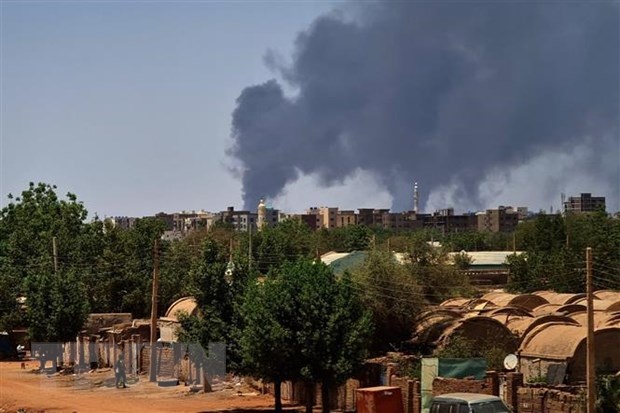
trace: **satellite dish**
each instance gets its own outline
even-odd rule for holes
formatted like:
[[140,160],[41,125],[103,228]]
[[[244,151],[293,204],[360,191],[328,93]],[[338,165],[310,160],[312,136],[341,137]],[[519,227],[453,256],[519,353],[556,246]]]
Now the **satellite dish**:
[[505,357],[503,365],[506,370],[513,370],[517,367],[518,363],[518,359],[516,355],[514,354],[509,354]]

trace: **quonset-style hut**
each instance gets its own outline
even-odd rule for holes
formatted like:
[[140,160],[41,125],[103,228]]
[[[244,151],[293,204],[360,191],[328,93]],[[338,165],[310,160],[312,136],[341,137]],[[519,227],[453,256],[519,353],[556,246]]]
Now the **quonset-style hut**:
[[[593,299],[593,305],[594,311],[615,312],[620,311],[620,300],[607,299],[603,300],[599,299]],[[576,304],[580,304],[587,308],[587,300],[588,299],[584,298],[576,302]]]
[[[586,332],[585,327],[562,322],[563,323],[549,323],[541,325],[531,330],[524,336],[518,351],[520,362],[520,370],[524,375],[526,381],[538,376],[544,376],[552,383],[558,383],[577,384],[585,381],[586,363]],[[615,373],[620,370],[620,327],[603,327],[595,330],[596,370],[603,373]]]
[[530,311],[539,306],[550,303],[544,298],[535,294],[524,294],[518,295],[501,292],[491,292],[482,296],[482,299],[489,301],[499,307],[516,306],[524,308]]
[[437,341],[439,348],[448,345],[453,337],[461,337],[471,342],[480,347],[487,347],[491,344],[496,347],[500,348],[507,353],[512,353],[518,348],[518,340],[504,324],[490,317],[480,316],[471,317],[455,320],[452,324],[445,329]]
[[601,300],[620,301],[620,291],[606,290],[599,290],[594,292],[594,296],[599,299]]
[[534,292],[533,294],[541,297],[548,301],[549,303],[554,304],[565,305],[574,303],[582,298],[583,298],[587,295],[584,293],[578,293],[574,294],[568,293],[559,293],[552,291],[546,290]]
[[197,302],[194,297],[183,297],[171,304],[166,313],[165,316],[158,319],[158,324],[161,340],[167,342],[174,342],[178,340],[178,330],[180,327],[180,323],[178,319],[179,315],[182,313],[189,315],[199,315],[200,313]]
[[414,336],[413,343],[418,344],[423,344],[434,348],[438,343],[439,339],[446,329],[452,325],[454,321],[462,318],[464,313],[445,308],[440,308],[422,313],[417,319],[416,326],[413,336]]

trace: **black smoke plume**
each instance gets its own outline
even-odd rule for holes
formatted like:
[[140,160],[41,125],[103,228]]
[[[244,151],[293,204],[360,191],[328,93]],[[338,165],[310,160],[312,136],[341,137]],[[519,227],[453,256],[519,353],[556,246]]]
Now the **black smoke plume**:
[[[480,180],[490,170],[522,164],[539,153],[569,148],[587,138],[600,151],[617,148],[619,115],[619,11],[618,2],[511,2],[497,1],[395,2],[355,4],[355,13],[334,13],[317,18],[309,29],[298,35],[291,64],[277,69],[280,78],[296,93],[287,97],[277,79],[243,89],[233,115],[231,156],[241,162],[244,205],[253,208],[261,196],[275,197],[301,174],[316,174],[325,186],[339,182],[359,168],[372,172],[393,196],[393,209],[411,209],[411,182],[416,179],[429,188],[457,181],[459,198],[476,205]],[[618,180],[618,169],[599,173],[605,179]]]

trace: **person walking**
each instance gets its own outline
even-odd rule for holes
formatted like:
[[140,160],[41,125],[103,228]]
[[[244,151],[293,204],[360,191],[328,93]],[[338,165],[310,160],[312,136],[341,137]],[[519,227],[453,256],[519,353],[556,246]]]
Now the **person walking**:
[[117,361],[115,365],[115,384],[117,388],[126,388],[126,378],[124,360],[123,353],[120,353],[118,357]]

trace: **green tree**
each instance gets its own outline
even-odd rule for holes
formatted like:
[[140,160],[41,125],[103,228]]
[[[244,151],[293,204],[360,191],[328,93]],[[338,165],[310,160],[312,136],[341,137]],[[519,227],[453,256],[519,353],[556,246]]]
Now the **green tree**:
[[367,226],[363,225],[354,225],[346,227],[345,238],[345,246],[347,251],[366,250],[369,246],[373,235],[371,230]]
[[275,227],[268,227],[255,234],[254,239],[254,258],[258,266],[259,271],[264,274],[269,272],[272,267],[276,268],[286,261],[294,260],[301,257],[312,257],[316,255],[311,231],[305,224],[297,220],[284,220]]
[[[24,314],[17,301],[18,297],[26,297],[26,308],[33,309],[28,301],[33,301],[27,294],[24,282],[28,277],[34,278],[41,274],[52,273],[54,266],[51,240],[55,237],[58,248],[58,267],[65,273],[89,266],[96,259],[97,251],[96,244],[91,241],[98,229],[97,224],[85,224],[88,212],[74,194],[68,193],[65,200],[57,196],[55,186],[42,183],[35,184],[31,182],[26,190],[22,192],[20,198],[9,195],[10,203],[0,211],[0,292],[0,329],[8,331],[22,323]],[[48,287],[54,286],[54,282],[49,282]],[[78,281],[82,281],[79,273]]]
[[449,342],[444,346],[439,348],[434,351],[433,356],[440,358],[484,358],[487,363],[487,369],[492,370],[503,370],[503,362],[508,352],[494,343],[487,343],[481,346],[474,342],[460,335],[457,335],[450,338]]
[[[149,317],[151,306],[151,294],[154,259],[154,241],[160,238],[164,231],[164,222],[153,218],[144,218],[138,220],[133,228],[125,230],[106,224],[104,233],[104,246],[99,259],[88,274],[88,285],[92,287],[90,298],[93,311],[100,312],[131,312],[134,318],[140,318]],[[165,262],[168,242],[160,241],[159,248],[160,262]],[[165,311],[165,307],[159,305],[160,315]]]
[[597,383],[596,412],[599,413],[616,412],[620,411],[620,376],[616,375],[617,376],[597,376]]
[[456,296],[467,296],[471,294],[471,289],[468,276],[463,273],[459,268],[451,263],[447,252],[445,248],[440,248],[428,243],[423,234],[412,236],[410,251],[410,259],[408,265],[409,270],[422,288],[423,293],[428,302],[433,304],[437,304],[449,298]]
[[[180,337],[182,341],[200,343],[206,350],[211,342],[227,342],[227,368],[231,371],[242,372],[241,358],[238,339],[242,321],[240,314],[241,301],[250,278],[252,277],[246,254],[239,250],[231,252],[226,249],[213,238],[209,237],[203,241],[200,260],[195,261],[187,277],[188,285],[184,291],[196,299],[201,314],[192,316],[184,315],[180,316],[181,326]],[[229,266],[231,257],[233,266]]]
[[73,269],[55,274],[45,271],[34,272],[28,275],[24,284],[27,298],[26,317],[28,324],[28,333],[30,340],[38,342],[63,342],[73,341],[82,327],[89,313],[89,308],[86,288],[79,276]]
[[201,313],[199,316],[180,315],[181,328],[180,337],[181,341],[202,343],[203,348],[207,348],[210,342],[227,341],[227,321],[231,320],[230,314],[232,310],[231,297],[225,277],[227,263],[225,252],[215,240],[208,238],[203,242],[201,259],[194,265],[189,274],[189,282],[188,291],[196,300]]
[[360,292],[361,298],[365,306],[372,311],[375,328],[372,344],[373,352],[378,353],[400,349],[403,343],[411,338],[415,320],[427,303],[420,285],[407,266],[397,262],[391,253],[375,250],[370,252],[363,265],[353,271],[352,278]]
[[180,298],[191,294],[189,290],[191,288],[189,276],[191,270],[194,263],[192,244],[183,240],[171,242],[164,251],[164,255],[161,260],[159,284],[159,304],[162,309],[166,309],[175,301]]
[[[243,307],[245,325],[241,338],[244,360],[254,375],[274,382],[277,391],[282,380],[304,380],[308,389],[317,382],[322,384],[323,411],[329,412],[329,392],[332,386],[341,383],[358,367],[366,355],[366,344],[372,329],[370,314],[363,309],[355,288],[347,274],[339,281],[327,266],[309,260],[302,259],[286,264],[269,275],[263,285],[256,285],[249,289]],[[276,392],[276,411],[281,411],[280,393]]]
[[601,211],[595,213],[581,214],[569,214],[564,217],[557,215],[553,216],[539,215],[536,219],[519,226],[516,233],[519,245],[526,251],[521,257],[509,257],[510,278],[508,288],[515,292],[529,292],[541,289],[551,289],[561,292],[583,292],[585,285],[585,247],[593,247],[595,286],[603,289],[618,288],[620,282],[615,271],[620,265],[620,222]]

